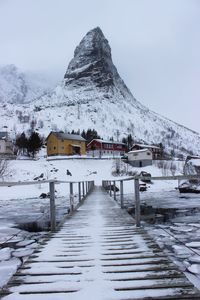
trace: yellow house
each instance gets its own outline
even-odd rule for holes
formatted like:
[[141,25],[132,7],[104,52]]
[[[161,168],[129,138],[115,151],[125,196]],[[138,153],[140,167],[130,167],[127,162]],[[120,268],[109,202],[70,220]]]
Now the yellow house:
[[85,155],[86,153],[86,140],[82,137],[80,135],[64,133],[62,132],[52,132],[48,135],[47,140],[47,154],[48,156],[59,155]]

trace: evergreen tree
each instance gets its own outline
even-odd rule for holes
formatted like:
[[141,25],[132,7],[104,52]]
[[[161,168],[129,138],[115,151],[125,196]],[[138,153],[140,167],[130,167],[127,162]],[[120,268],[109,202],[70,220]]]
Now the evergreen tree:
[[32,132],[28,140],[28,146],[27,144],[28,154],[29,152],[32,156],[34,158],[37,151],[39,151],[41,149],[43,142],[38,133],[34,131],[35,132]]
[[133,139],[132,135],[130,133],[127,137],[123,137],[122,140],[122,142],[126,144],[127,145],[127,149],[130,150],[133,145],[134,140]]
[[133,138],[131,134],[130,133],[127,137],[127,146],[129,150],[130,150],[132,146],[134,141],[133,142]]
[[95,129],[88,129],[86,133],[86,137],[87,143],[89,143],[94,139],[100,139],[100,137]]
[[86,133],[84,129],[81,134],[81,135],[85,140],[86,138]]
[[25,149],[27,149],[28,144],[28,140],[24,132],[22,134],[16,138],[16,145],[21,151],[22,149],[23,156],[25,153]]

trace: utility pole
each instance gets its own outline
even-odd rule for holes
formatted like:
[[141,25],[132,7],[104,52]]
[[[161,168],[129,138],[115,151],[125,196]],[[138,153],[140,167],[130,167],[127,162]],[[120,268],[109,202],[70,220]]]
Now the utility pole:
[[119,142],[119,136],[120,134],[118,128],[116,134],[117,138],[117,142]]
[[77,112],[77,118],[80,119],[80,103],[78,101]]

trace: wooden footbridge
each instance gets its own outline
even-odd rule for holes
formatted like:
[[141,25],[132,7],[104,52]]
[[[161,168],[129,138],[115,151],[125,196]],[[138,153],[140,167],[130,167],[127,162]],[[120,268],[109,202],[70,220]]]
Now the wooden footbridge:
[[200,294],[187,279],[174,263],[170,261],[144,229],[135,227],[133,218],[124,210],[100,187],[95,187],[79,208],[62,226],[59,231],[52,233],[29,258],[17,272],[2,293],[2,299],[7,300],[87,300],[93,299],[98,300],[163,299],[200,299]]

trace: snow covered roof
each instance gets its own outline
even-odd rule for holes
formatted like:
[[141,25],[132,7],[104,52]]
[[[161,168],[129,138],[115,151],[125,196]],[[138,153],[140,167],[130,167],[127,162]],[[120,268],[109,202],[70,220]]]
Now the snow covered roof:
[[134,153],[147,152],[147,151],[150,152],[152,151],[149,149],[141,149],[139,150],[133,150],[128,152],[128,155],[130,153]]
[[50,135],[50,134],[54,134],[58,139],[69,140],[84,141],[86,141],[82,136],[74,134],[70,134],[61,132],[51,132],[49,135],[47,138],[48,140],[48,138]]
[[200,159],[192,159],[188,162],[190,163],[195,166],[196,166],[200,167]]
[[93,142],[94,141],[101,142],[99,143],[113,144],[124,145],[126,144],[121,142],[115,141],[108,141],[100,139],[93,139],[89,144]]
[[134,146],[138,146],[144,148],[149,148],[160,149],[160,147],[152,145],[139,144],[135,144],[131,147],[133,148]]

